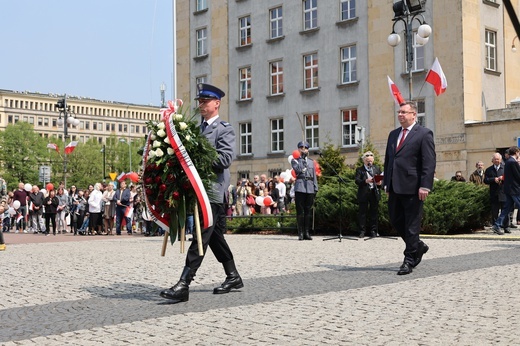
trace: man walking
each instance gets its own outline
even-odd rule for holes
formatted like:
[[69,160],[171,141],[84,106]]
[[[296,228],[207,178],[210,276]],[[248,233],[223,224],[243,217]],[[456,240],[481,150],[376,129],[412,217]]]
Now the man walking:
[[[218,294],[228,293],[233,289],[239,289],[244,286],[241,278],[235,266],[233,255],[224,236],[226,229],[226,213],[225,208],[227,191],[230,183],[230,173],[229,168],[234,158],[235,138],[234,130],[230,124],[219,119],[219,111],[221,99],[226,94],[217,87],[207,84],[198,84],[198,98],[200,114],[205,119],[201,127],[201,132],[216,149],[218,154],[218,159],[212,164],[217,176],[217,180],[214,185],[214,199],[210,200],[214,224],[201,233],[204,254],[205,256],[208,245],[217,259],[223,266],[227,277],[221,286],[214,288],[213,293]],[[186,256],[185,266],[179,281],[172,287],[162,291],[160,295],[177,303],[188,301],[189,297],[189,286],[198,269],[202,263],[204,256],[199,255],[197,242],[195,236]]]
[[413,268],[418,265],[429,248],[425,243],[420,240],[421,221],[423,212],[423,204],[432,188],[436,163],[435,145],[432,130],[423,127],[417,123],[417,107],[414,101],[408,101],[401,104],[397,114],[401,127],[390,132],[386,148],[384,168],[384,185],[389,196],[388,201],[389,215],[391,223],[405,242],[404,260],[397,274],[404,275],[412,273]]

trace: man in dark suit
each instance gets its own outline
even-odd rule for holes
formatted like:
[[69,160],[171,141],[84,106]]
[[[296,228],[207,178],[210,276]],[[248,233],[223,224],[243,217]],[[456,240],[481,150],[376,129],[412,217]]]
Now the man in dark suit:
[[499,215],[499,212],[502,208],[506,198],[504,193],[503,186],[504,166],[502,162],[502,157],[500,153],[494,153],[492,159],[492,165],[485,170],[484,177],[484,183],[489,185],[490,204],[491,206],[492,225],[495,223]]
[[368,228],[370,237],[378,237],[378,207],[381,196],[379,190],[382,185],[382,180],[376,181],[375,176],[381,175],[381,171],[379,167],[374,165],[374,156],[372,152],[368,151],[362,157],[364,165],[356,169],[355,176],[355,183],[358,185],[357,198],[359,206],[358,215],[358,222],[360,229],[360,238],[364,237],[367,229],[366,225],[367,221],[367,211],[369,221]]
[[[217,259],[223,266],[227,277],[221,286],[214,288],[213,293],[218,294],[228,293],[233,289],[238,289],[244,286],[241,278],[235,266],[233,255],[224,236],[226,229],[226,213],[225,206],[227,202],[228,190],[230,183],[230,175],[229,168],[234,158],[235,138],[235,132],[230,124],[219,119],[219,111],[221,99],[226,94],[217,87],[207,84],[199,84],[197,97],[200,113],[204,120],[201,126],[201,132],[216,149],[219,157],[213,164],[213,168],[217,176],[213,189],[213,193],[209,194],[214,223],[214,225],[202,231],[202,242],[205,256],[208,245]],[[174,286],[161,292],[162,297],[178,302],[189,301],[189,285],[201,264],[204,257],[199,255],[196,237],[195,236],[186,256],[185,266],[180,279]]]
[[391,223],[405,242],[404,260],[397,274],[402,275],[410,274],[413,268],[418,265],[429,248],[425,243],[420,240],[421,221],[423,212],[423,204],[433,186],[434,175],[436,164],[436,156],[433,132],[417,123],[417,107],[415,102],[408,101],[401,104],[398,113],[398,120],[402,126],[390,132],[386,148],[384,168],[384,186],[389,196],[388,201],[389,214]]
[[504,207],[501,211],[500,215],[492,226],[494,233],[501,235],[503,234],[500,228],[504,223],[508,225],[508,216],[515,206],[520,209],[520,166],[518,162],[520,155],[520,149],[516,146],[508,148],[509,157],[505,162],[503,183],[504,187],[504,191],[506,199]]

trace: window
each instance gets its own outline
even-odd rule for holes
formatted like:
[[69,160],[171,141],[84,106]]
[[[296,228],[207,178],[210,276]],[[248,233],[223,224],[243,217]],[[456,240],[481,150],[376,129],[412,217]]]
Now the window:
[[356,17],[356,12],[355,7],[356,1],[354,0],[340,0],[340,20],[342,21],[352,19]]
[[196,11],[201,11],[207,9],[207,0],[196,0]]
[[90,129],[90,121],[85,121],[85,129],[88,130]]
[[206,83],[207,79],[206,80],[206,76],[198,76],[200,77],[196,77],[196,85],[203,83]]
[[272,120],[271,121],[271,152],[275,153],[276,152],[282,152],[284,149],[284,136],[283,119],[274,119]]
[[355,133],[358,119],[357,114],[357,109],[351,109],[347,110],[341,110],[342,122],[342,146],[354,146],[358,143],[355,142]]
[[105,123],[105,130],[106,132],[110,132],[110,123]]
[[316,52],[312,54],[306,55],[304,57],[304,88],[305,90],[317,88],[319,86],[318,81],[318,56]]
[[240,154],[243,155],[247,155],[252,154],[252,128],[251,123],[244,123],[240,124]]
[[39,117],[38,118],[38,126],[41,126],[39,127],[43,126],[43,118]]
[[196,46],[196,56],[198,57],[202,56],[207,55],[207,29],[203,28],[196,31],[196,37],[197,41]]
[[303,0],[303,14],[304,26],[304,30],[308,30],[312,29],[317,28],[317,0]]
[[283,36],[283,25],[282,8],[281,6],[270,10],[270,38],[272,39],[277,38]]
[[250,16],[246,16],[239,19],[239,46],[246,46],[251,44],[251,18]]
[[270,94],[273,95],[278,95],[283,94],[283,62],[281,61],[275,61],[270,63]]
[[486,69],[494,71],[497,69],[496,64],[497,51],[496,42],[496,32],[491,31],[486,29],[485,34],[485,38],[486,60]]
[[423,100],[418,100],[416,101],[417,105],[417,123],[422,126],[426,126],[425,107],[425,101]]
[[239,71],[239,90],[240,100],[246,100],[251,99],[251,67],[244,67],[246,68],[241,68]]
[[310,145],[311,148],[318,148],[319,146],[319,116],[316,112],[316,114],[311,114],[305,115],[305,130],[306,140]]
[[357,81],[357,50],[355,45],[352,46],[341,48],[341,84],[345,84],[350,83]]
[[417,29],[413,34],[413,51],[414,57],[412,71],[422,71],[425,69],[424,62],[424,45],[421,45],[416,42],[417,34]]

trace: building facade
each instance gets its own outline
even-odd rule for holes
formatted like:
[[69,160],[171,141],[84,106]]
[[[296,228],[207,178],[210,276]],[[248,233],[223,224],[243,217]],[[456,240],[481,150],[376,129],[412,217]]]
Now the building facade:
[[[397,109],[388,89],[387,75],[393,80],[407,99],[410,94],[419,106],[419,122],[434,131],[438,161],[437,174],[439,178],[449,178],[457,169],[471,174],[476,161],[488,162],[494,152],[516,144],[516,138],[520,135],[518,106],[512,101],[520,96],[520,80],[514,72],[520,67],[520,56],[511,51],[511,43],[516,35],[502,2],[497,0],[426,1],[422,19],[433,28],[428,44],[421,46],[413,39],[414,56],[410,83],[405,48],[406,37],[404,24],[395,22],[394,31],[401,36],[401,44],[394,48],[388,45],[387,38],[392,31],[393,22],[392,0],[295,0],[291,1],[269,0],[192,0],[177,3],[178,96],[191,101],[195,96],[197,82],[207,82],[220,86],[227,94],[221,109],[221,116],[233,125],[237,133],[237,159],[232,167],[237,177],[269,172],[275,174],[290,167],[287,160],[299,141],[305,139],[310,143],[312,152],[327,144],[340,147],[349,165],[357,162],[360,143],[356,142],[355,132],[359,130],[383,154],[388,133],[398,125],[395,113]],[[437,97],[430,85],[424,83],[426,75],[437,56],[448,79],[448,91]],[[419,24],[413,20],[411,28],[414,34]],[[514,3],[517,13],[520,4]]]

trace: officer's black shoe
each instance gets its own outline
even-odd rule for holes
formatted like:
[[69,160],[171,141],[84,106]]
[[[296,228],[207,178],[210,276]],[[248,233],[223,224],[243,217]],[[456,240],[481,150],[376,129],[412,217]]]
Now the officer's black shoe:
[[187,282],[183,280],[179,280],[174,286],[168,289],[161,291],[160,295],[164,298],[176,301],[177,302],[185,302],[189,300],[189,286]]
[[179,281],[175,285],[168,289],[164,290],[160,292],[161,297],[173,300],[175,303],[189,301],[189,285],[194,275],[189,267],[185,266],[182,273]]
[[365,234],[365,232],[364,231],[360,231],[359,238],[364,238]]
[[223,263],[224,269],[226,273],[226,278],[224,282],[221,286],[214,288],[213,294],[220,294],[229,293],[233,289],[239,289],[244,287],[242,280],[236,268],[233,260],[232,260],[225,263]]
[[298,231],[298,240],[304,240],[303,232]]
[[310,235],[308,230],[306,230],[304,234],[304,240],[312,240],[312,237]]

